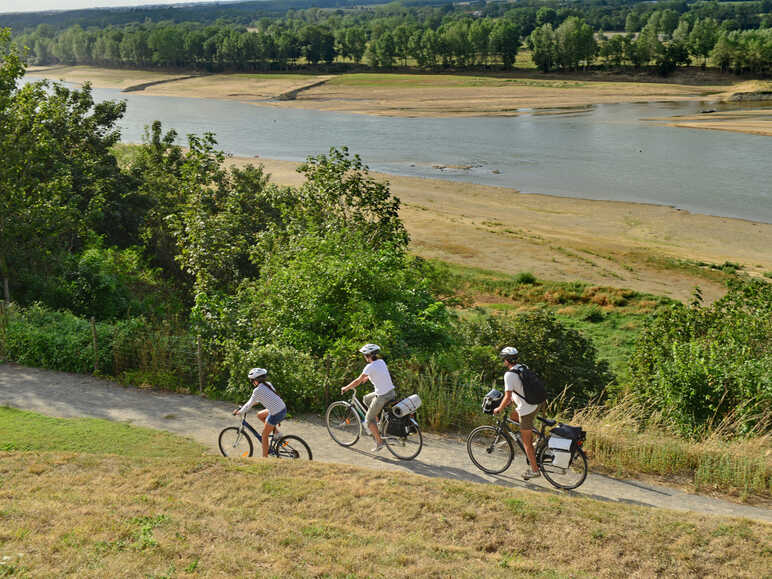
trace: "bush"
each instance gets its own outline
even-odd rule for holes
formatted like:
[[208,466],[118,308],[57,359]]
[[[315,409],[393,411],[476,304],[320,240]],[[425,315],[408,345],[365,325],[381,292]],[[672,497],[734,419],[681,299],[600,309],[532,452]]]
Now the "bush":
[[740,434],[768,428],[772,400],[772,285],[760,280],[733,282],[726,296],[709,307],[687,307],[675,304],[656,315],[641,332],[631,363],[632,391],[652,407],[661,410],[679,433],[690,436],[704,435],[721,422],[726,429],[728,419],[734,431]]

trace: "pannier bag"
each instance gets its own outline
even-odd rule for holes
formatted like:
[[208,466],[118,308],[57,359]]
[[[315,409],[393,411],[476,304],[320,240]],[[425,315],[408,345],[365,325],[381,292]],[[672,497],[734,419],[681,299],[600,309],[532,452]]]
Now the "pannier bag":
[[387,424],[386,433],[391,436],[404,437],[408,435],[408,426],[410,422],[409,416],[396,417],[392,411]]
[[574,445],[574,441],[572,439],[551,435],[548,441],[548,446],[551,451],[552,457],[552,465],[561,468],[568,468],[570,464],[572,446]]
[[422,402],[420,398],[416,393],[395,404],[392,408],[392,414],[397,417],[401,417],[406,416],[414,412],[421,406]]
[[495,389],[493,389],[485,396],[482,405],[482,409],[484,413],[489,414],[493,414],[493,410],[499,405],[503,397],[503,393]]
[[559,425],[551,430],[551,436],[555,437],[555,436],[569,439],[575,442],[584,441],[587,433],[580,427],[567,425],[568,424],[559,423]]

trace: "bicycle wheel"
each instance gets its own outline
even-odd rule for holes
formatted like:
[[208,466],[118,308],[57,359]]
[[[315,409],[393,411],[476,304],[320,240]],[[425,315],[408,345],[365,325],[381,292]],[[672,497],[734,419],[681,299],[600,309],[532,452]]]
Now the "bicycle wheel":
[[403,460],[410,460],[415,458],[421,451],[423,442],[420,428],[415,420],[411,418],[406,428],[407,432],[407,436],[401,437],[386,434],[389,420],[387,415],[383,422],[383,427],[381,435],[389,451],[397,458]]
[[220,433],[218,439],[219,448],[222,455],[228,457],[251,457],[253,454],[253,445],[250,437],[238,427],[226,427]]
[[284,458],[297,459],[312,460],[312,453],[310,448],[304,440],[298,436],[294,435],[287,435],[281,437],[273,443],[276,458]]
[[568,468],[562,468],[552,464],[553,456],[554,451],[545,445],[540,451],[537,457],[537,462],[541,471],[546,479],[555,487],[567,490],[575,489],[583,483],[586,478],[588,470],[586,455],[581,448],[575,449],[572,453]]
[[468,453],[473,463],[480,469],[489,474],[498,474],[505,471],[512,463],[515,453],[514,445],[510,437],[492,426],[484,425],[473,430],[468,437],[467,442]]
[[352,406],[348,402],[342,401],[338,401],[331,404],[326,411],[326,424],[328,432],[335,442],[345,447],[351,446],[357,442],[361,434],[361,423],[358,415]]

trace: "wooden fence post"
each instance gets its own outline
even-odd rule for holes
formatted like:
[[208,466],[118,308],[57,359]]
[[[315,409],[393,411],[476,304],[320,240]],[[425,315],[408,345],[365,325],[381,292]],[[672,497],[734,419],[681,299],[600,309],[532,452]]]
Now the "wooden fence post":
[[98,372],[98,355],[97,340],[96,333],[95,320],[94,316],[91,316],[90,321],[91,324],[92,340],[94,359],[94,373],[97,374]]
[[196,340],[196,351],[198,374],[199,390],[199,394],[202,394],[203,390],[203,368],[201,346],[201,340],[200,335],[197,335]]

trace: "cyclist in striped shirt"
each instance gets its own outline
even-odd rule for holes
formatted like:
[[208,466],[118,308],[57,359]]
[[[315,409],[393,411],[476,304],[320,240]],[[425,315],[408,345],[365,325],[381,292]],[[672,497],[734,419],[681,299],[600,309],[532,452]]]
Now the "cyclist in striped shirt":
[[262,368],[252,368],[248,374],[248,378],[255,387],[249,400],[240,408],[233,411],[234,416],[244,413],[255,404],[260,403],[265,408],[256,414],[264,424],[262,435],[262,456],[267,458],[269,447],[269,436],[286,416],[288,408],[271,383],[267,381],[267,370]]

